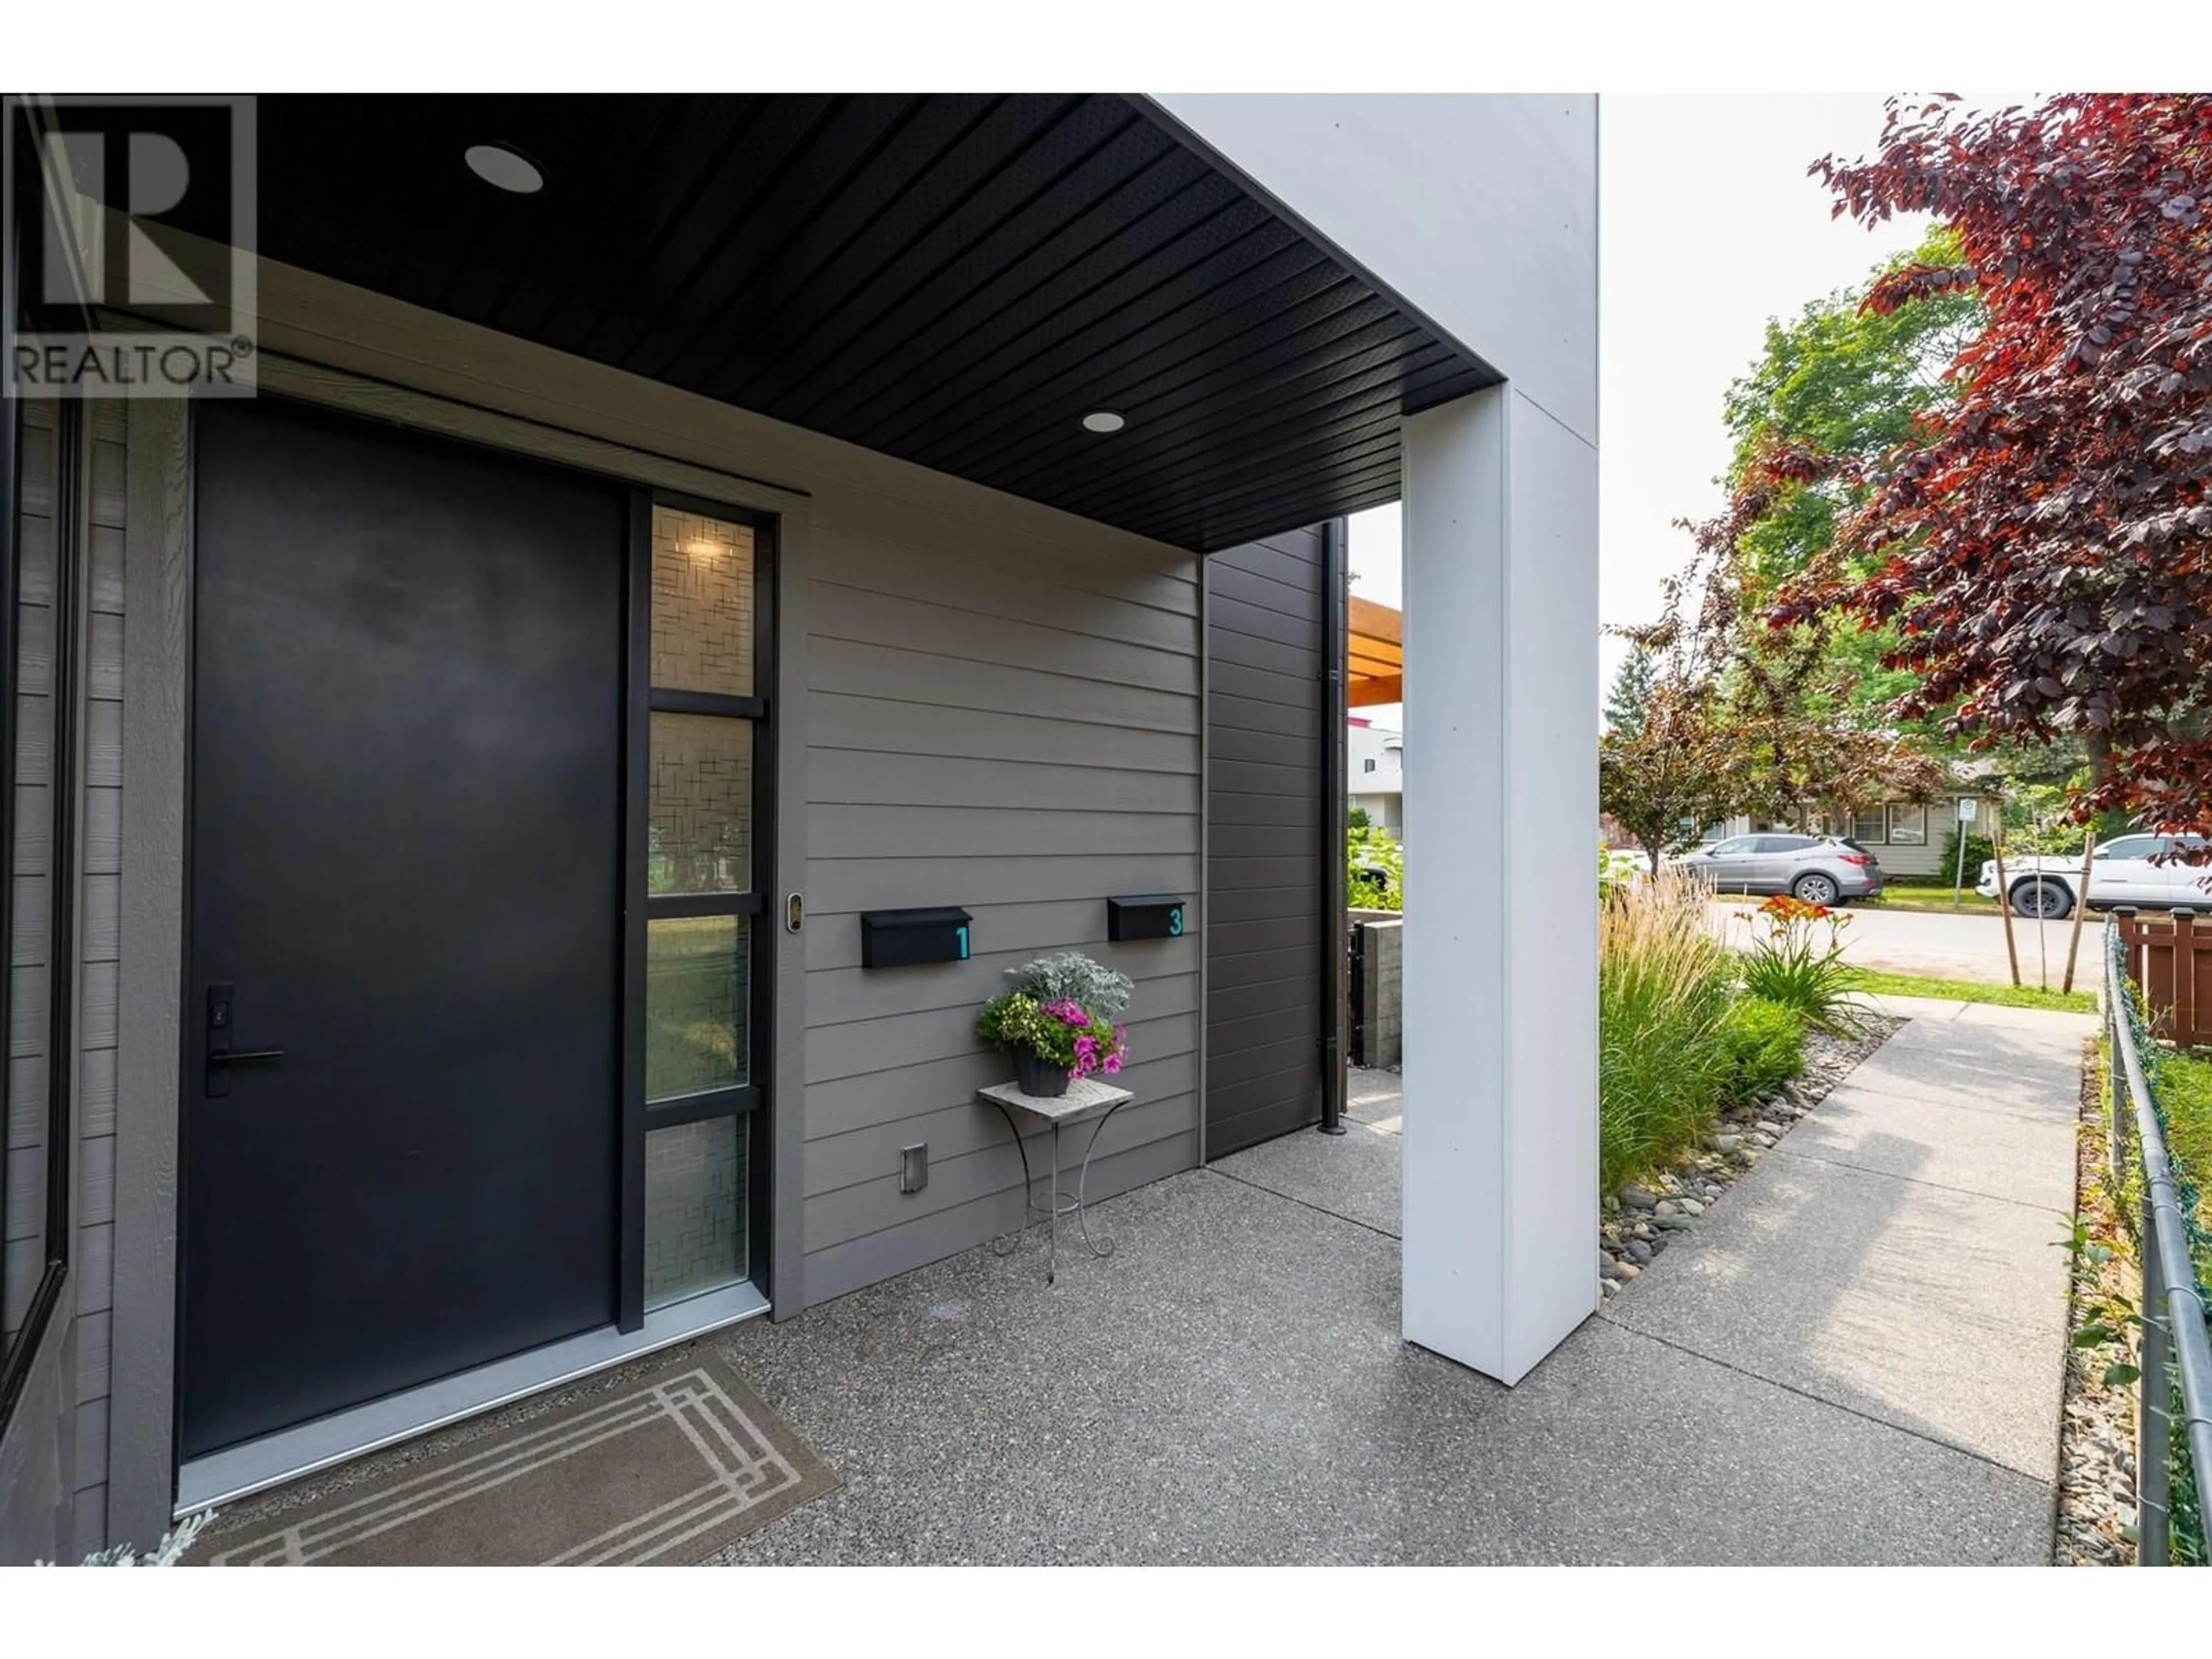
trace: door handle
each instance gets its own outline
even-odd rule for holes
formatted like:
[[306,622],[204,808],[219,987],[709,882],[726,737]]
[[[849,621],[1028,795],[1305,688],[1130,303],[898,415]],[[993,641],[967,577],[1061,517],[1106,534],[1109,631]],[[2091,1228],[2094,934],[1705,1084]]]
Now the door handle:
[[229,982],[210,984],[206,1000],[204,1090],[209,1098],[228,1096],[231,1087],[228,1067],[234,1065],[274,1062],[285,1057],[282,1048],[236,1049],[229,1046],[236,1023],[234,987]]

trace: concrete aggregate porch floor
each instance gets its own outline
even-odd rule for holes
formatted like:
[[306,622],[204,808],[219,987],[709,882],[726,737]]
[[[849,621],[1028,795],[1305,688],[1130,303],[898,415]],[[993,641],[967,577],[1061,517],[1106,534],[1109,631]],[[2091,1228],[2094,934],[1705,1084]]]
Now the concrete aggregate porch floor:
[[[1774,1155],[1730,1192],[1705,1233],[1674,1249],[1510,1391],[1399,1337],[1398,1101],[1387,1074],[1356,1074],[1348,1134],[1297,1134],[1102,1204],[1120,1243],[1110,1260],[1066,1254],[1057,1285],[1043,1284],[1038,1238],[1006,1260],[980,1248],[773,1326],[756,1322],[712,1340],[845,1481],[717,1558],[746,1563],[2039,1563],[2050,1560],[2064,1279],[2047,1160],[2072,1156],[2061,1134],[2021,1142],[2021,1125],[2071,1108],[2063,1056],[2075,1025],[1953,1023],[1932,1012],[1910,1050],[1871,1063],[1885,1103],[1899,1099],[1919,1066],[2021,1079],[1983,1189],[1903,1206],[1988,1114],[1933,1114],[1930,1163],[1912,1182],[1910,1115],[1844,1123],[1796,1158]],[[1999,1250],[1923,1285],[1898,1269],[2000,1212],[2029,1283],[2008,1285]],[[1972,1314],[2013,1328],[2002,1357],[2021,1386],[1993,1384],[1943,1322]],[[1757,1262],[1807,1218],[1837,1229],[1845,1245],[1776,1260],[1770,1285]],[[1820,1361],[1832,1309],[1849,1310],[1849,1366],[1832,1377]],[[1923,1393],[1911,1411],[1881,1380],[1890,1364]]]

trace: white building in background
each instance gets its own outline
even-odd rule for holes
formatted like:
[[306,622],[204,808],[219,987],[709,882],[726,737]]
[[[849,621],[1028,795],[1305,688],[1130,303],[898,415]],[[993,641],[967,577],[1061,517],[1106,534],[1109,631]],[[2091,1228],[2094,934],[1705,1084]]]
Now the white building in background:
[[1404,739],[1401,732],[1375,725],[1358,715],[1347,716],[1346,744],[1346,790],[1349,806],[1364,811],[1370,825],[1387,830],[1395,838],[1402,835],[1402,815]]

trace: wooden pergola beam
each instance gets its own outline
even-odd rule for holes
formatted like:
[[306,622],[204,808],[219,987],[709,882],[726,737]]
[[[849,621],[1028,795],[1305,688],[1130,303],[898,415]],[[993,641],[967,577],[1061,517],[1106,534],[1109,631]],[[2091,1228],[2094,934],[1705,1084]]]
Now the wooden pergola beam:
[[1348,601],[1346,653],[1348,671],[1347,706],[1354,708],[1376,706],[1402,702],[1402,615],[1398,610],[1354,596]]
[[1349,631],[1355,637],[1363,636],[1395,647],[1402,647],[1402,616],[1398,610],[1354,596],[1349,599],[1347,620]]

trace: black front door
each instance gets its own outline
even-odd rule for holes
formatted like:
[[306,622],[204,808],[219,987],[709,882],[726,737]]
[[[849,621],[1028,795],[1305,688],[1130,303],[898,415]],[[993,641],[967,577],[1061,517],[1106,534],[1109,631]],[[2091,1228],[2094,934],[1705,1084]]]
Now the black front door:
[[195,426],[195,590],[181,1361],[183,1454],[192,1456],[610,1322],[617,1315],[625,496],[618,488],[509,458],[265,400],[204,405]]

